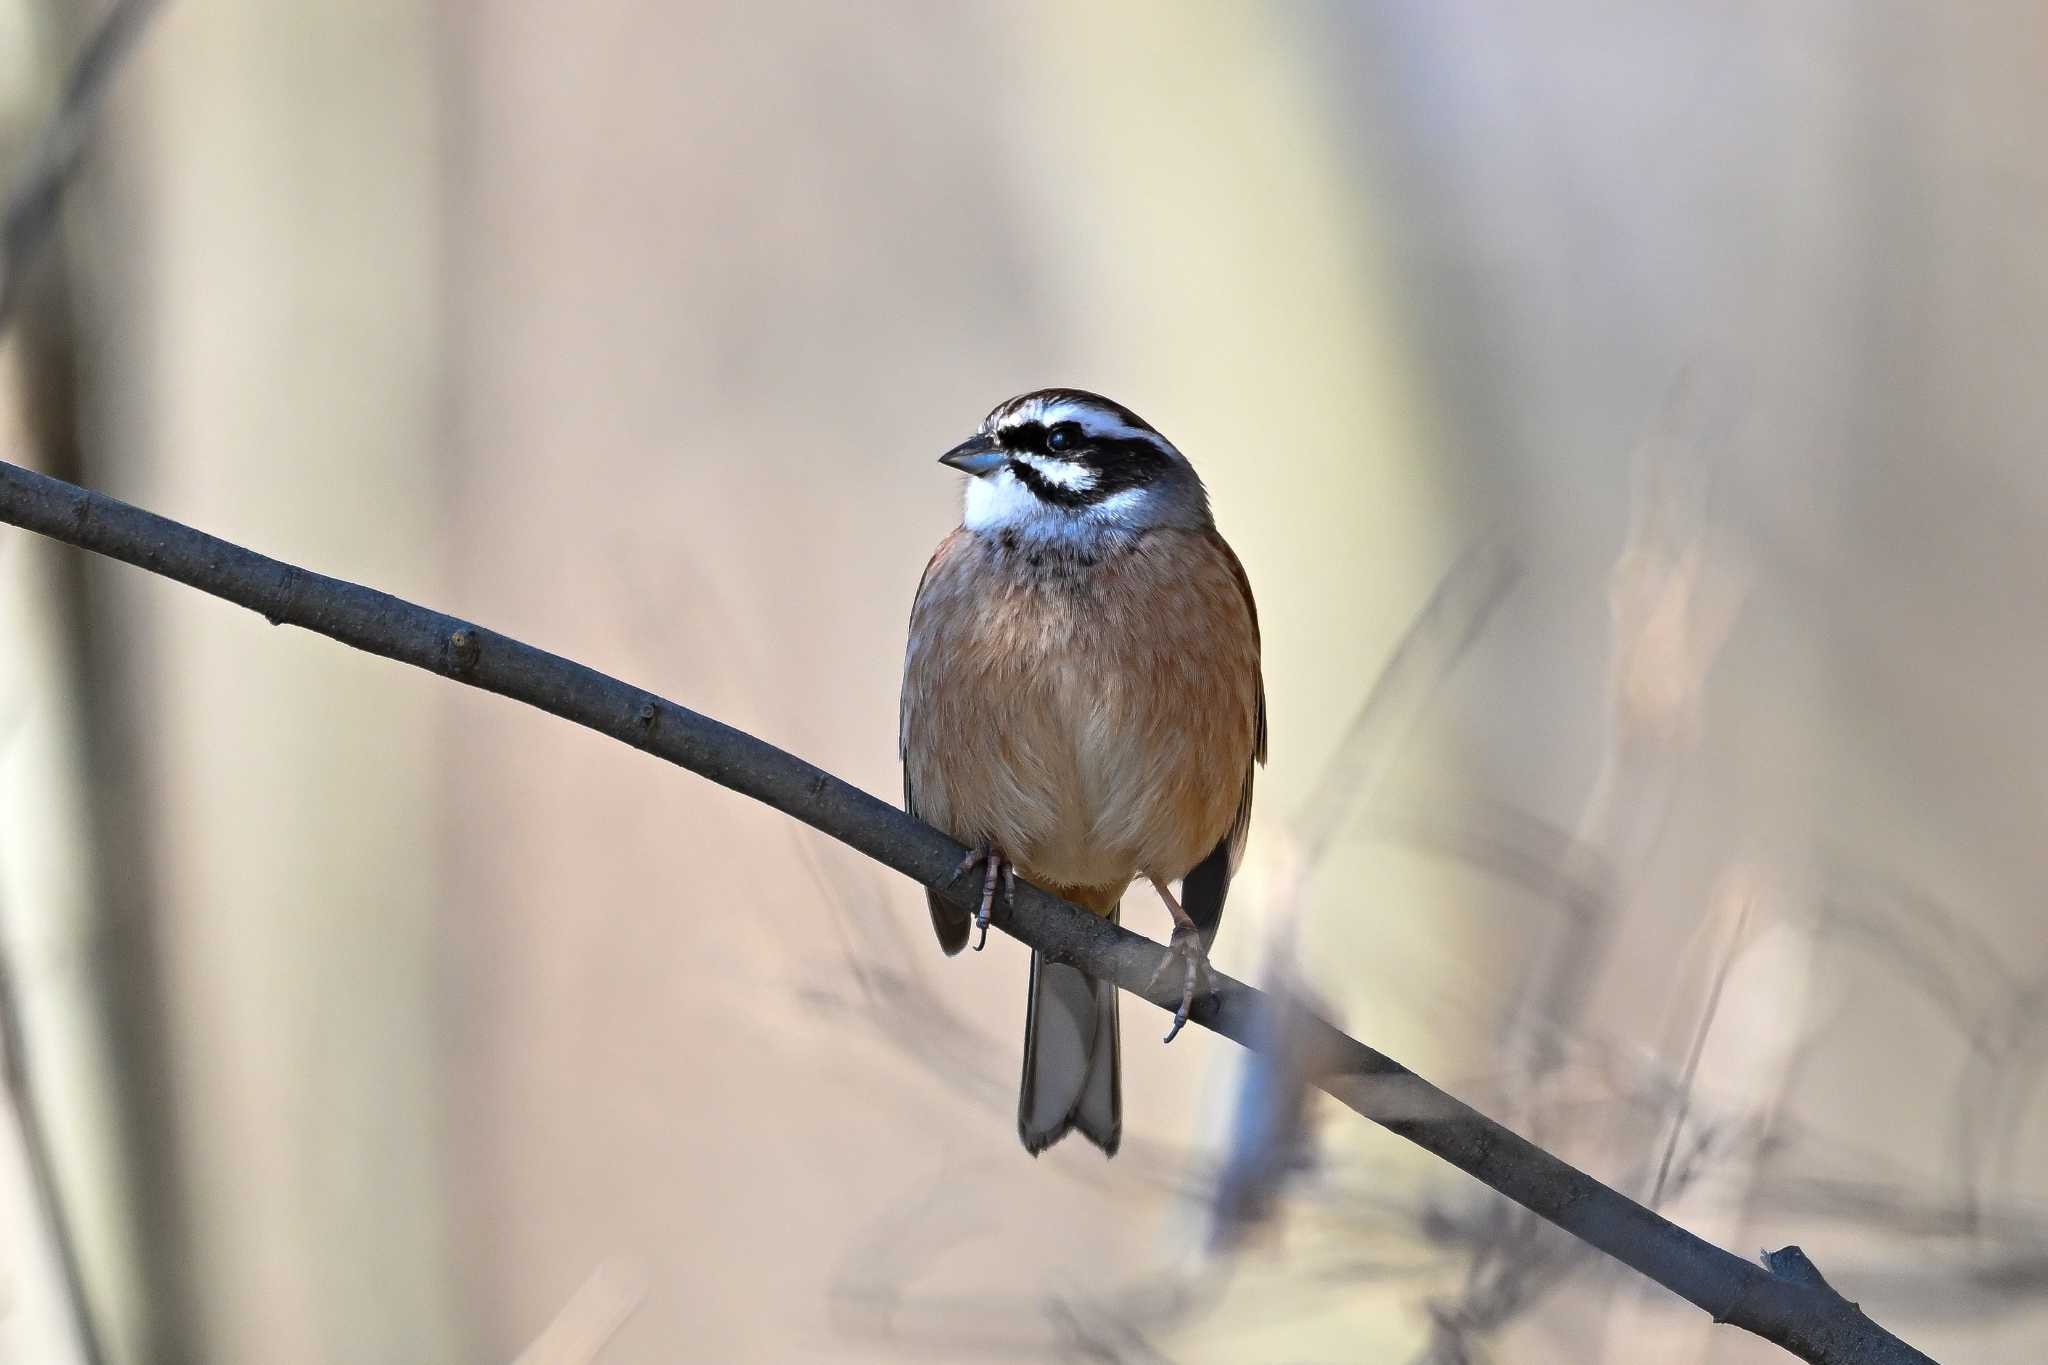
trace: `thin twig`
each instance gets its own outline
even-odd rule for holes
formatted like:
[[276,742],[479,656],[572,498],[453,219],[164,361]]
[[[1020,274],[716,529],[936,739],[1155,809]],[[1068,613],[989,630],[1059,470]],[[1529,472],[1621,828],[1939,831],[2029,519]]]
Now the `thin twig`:
[[[292,566],[61,480],[0,462],[0,520],[115,558],[329,638],[548,711],[754,797],[968,907],[973,888],[952,876],[966,850],[936,830],[771,744],[581,664],[378,591]],[[1784,1347],[1804,1360],[1829,1365],[1927,1365],[1929,1358],[1888,1333],[1824,1283],[1785,1277],[1709,1244],[1499,1125],[1372,1048],[1318,1020],[1309,1022],[1316,1056],[1330,1059],[1315,1084],[1355,1111],[1451,1164],[1711,1314]],[[1148,986],[1166,956],[1163,947],[1020,882],[1012,905],[998,912],[995,925],[1057,962],[1069,963],[1165,1009],[1174,1008],[1178,993]],[[1218,973],[1218,990],[1194,1009],[1192,1021],[1251,1047],[1264,1003],[1263,993]]]
[[1670,1122],[1670,1131],[1646,1202],[1654,1209],[1661,1204],[1681,1138],[1689,1119],[1693,1087],[1725,988],[1734,966],[1747,945],[1746,932],[1755,903],[1754,894],[1745,895],[1723,955],[1718,965],[1700,1017],[1696,1024],[1685,1064],[1678,1080],[1678,1106]]

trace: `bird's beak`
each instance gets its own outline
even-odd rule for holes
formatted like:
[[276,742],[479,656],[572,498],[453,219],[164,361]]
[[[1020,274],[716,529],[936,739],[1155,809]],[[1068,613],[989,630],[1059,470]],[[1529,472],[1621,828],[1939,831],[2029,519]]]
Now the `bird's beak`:
[[1001,466],[1006,459],[993,437],[984,434],[978,435],[955,447],[940,458],[940,463],[974,476],[981,476],[989,473]]

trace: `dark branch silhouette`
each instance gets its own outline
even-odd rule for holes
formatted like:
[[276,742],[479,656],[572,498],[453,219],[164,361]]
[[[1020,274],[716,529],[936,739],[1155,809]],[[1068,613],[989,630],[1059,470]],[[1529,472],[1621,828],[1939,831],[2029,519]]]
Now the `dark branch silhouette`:
[[[544,710],[659,757],[772,806],[968,908],[976,888],[952,877],[965,850],[947,836],[773,745],[582,664],[379,591],[283,563],[114,499],[14,465],[0,463],[0,520],[148,570],[286,623]],[[1924,1365],[1930,1358],[1883,1330],[1787,1249],[1759,1265],[1707,1243],[1489,1119],[1393,1060],[1319,1020],[1305,1022],[1312,1082],[1348,1107],[1454,1166],[1726,1323],[1752,1332],[1817,1365]],[[1068,962],[1170,1011],[1178,993],[1148,986],[1167,955],[1163,947],[1020,882],[1012,905],[998,908],[994,924],[1055,961]],[[1264,993],[1220,974],[1216,993],[1197,1004],[1190,1021],[1254,1048],[1263,1034]]]

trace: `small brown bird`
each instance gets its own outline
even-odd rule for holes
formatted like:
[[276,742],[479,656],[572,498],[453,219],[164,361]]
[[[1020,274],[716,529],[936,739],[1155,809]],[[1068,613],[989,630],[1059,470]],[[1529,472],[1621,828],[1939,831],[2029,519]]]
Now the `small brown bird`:
[[[1187,972],[1169,1042],[1185,1021],[1248,832],[1255,764],[1265,761],[1266,725],[1256,607],[1242,566],[1214,526],[1204,487],[1187,459],[1151,426],[1123,406],[1085,391],[1047,388],[1004,402],[940,462],[969,474],[962,525],[942,541],[923,574],[912,609],[899,720],[907,809],[975,849],[960,869],[984,868],[978,920],[931,895],[930,918],[945,953],[957,953],[977,926],[984,942],[999,879],[1011,889],[1016,875],[1113,920],[1125,889],[1140,876],[1155,888],[1175,920],[1171,943]],[[1112,1156],[1121,1140],[1121,1100],[1116,989],[1033,953],[1019,1109],[1019,1136],[1034,1156],[1075,1128]]]

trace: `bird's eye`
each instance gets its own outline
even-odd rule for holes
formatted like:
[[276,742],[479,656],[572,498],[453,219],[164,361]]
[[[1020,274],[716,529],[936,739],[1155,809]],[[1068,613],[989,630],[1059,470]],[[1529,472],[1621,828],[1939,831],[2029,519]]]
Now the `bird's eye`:
[[1046,438],[1045,445],[1047,450],[1054,453],[1063,452],[1074,447],[1078,442],[1079,437],[1077,429],[1071,423],[1063,423],[1051,429]]

